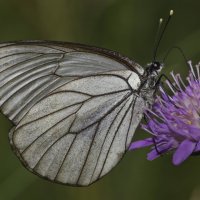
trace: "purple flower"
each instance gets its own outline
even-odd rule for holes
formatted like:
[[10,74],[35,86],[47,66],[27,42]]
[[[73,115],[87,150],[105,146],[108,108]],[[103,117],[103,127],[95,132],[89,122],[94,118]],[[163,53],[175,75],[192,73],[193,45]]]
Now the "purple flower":
[[184,83],[179,74],[174,75],[172,71],[171,75],[174,81],[173,85],[168,81],[166,81],[167,86],[171,89],[172,95],[168,95],[160,86],[160,91],[161,95],[156,97],[155,103],[153,105],[151,110],[147,109],[145,113],[147,120],[146,124],[142,124],[142,129],[148,131],[152,136],[143,140],[133,142],[130,146],[128,150],[133,150],[144,147],[151,146],[151,151],[147,155],[147,160],[153,160],[163,154],[169,152],[173,152],[173,157],[172,161],[174,165],[179,165],[184,161],[191,155],[197,152],[200,152],[200,73],[199,66],[200,68],[200,63],[193,68],[191,61],[189,61],[190,70],[189,75],[187,79],[188,84],[184,84]]

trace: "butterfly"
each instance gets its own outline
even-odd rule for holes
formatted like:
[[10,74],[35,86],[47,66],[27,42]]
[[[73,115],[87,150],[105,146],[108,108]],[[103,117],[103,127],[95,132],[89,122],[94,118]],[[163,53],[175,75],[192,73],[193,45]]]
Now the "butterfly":
[[20,42],[0,43],[0,111],[9,118],[14,125],[9,134],[9,138],[12,149],[25,167],[36,175],[57,183],[65,184],[75,186],[87,186],[98,180],[110,171],[122,158],[126,152],[130,144],[136,129],[143,116],[143,112],[146,107],[152,104],[158,75],[163,65],[156,61],[152,63],[145,69],[134,61],[116,52],[100,48],[79,44],[64,42],[40,41],[18,41]]

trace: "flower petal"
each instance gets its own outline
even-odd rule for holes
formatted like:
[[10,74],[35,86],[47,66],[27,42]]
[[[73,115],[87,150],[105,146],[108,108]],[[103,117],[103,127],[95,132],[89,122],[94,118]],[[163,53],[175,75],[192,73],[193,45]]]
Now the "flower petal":
[[129,150],[134,150],[140,148],[147,147],[153,144],[154,144],[153,141],[153,139],[151,138],[145,138],[147,139],[137,141],[130,144],[132,145],[129,146]]
[[199,127],[196,127],[191,125],[191,126],[188,127],[189,130],[191,135],[194,139],[198,141],[199,139],[200,141],[200,131]]
[[194,150],[196,145],[197,144],[189,140],[184,140],[179,146],[175,152],[173,156],[173,160],[172,161],[174,165],[178,165],[180,164],[190,156]]
[[151,161],[159,157],[161,154],[159,154],[154,148],[152,151],[147,154],[147,160]]
[[195,147],[194,152],[200,152],[200,142],[198,142]]

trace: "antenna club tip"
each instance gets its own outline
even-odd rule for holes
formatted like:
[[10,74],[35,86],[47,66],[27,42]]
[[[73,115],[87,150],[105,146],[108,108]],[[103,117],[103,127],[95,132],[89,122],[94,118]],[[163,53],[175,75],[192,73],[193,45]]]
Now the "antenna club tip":
[[174,10],[170,10],[170,15],[171,17],[174,13]]

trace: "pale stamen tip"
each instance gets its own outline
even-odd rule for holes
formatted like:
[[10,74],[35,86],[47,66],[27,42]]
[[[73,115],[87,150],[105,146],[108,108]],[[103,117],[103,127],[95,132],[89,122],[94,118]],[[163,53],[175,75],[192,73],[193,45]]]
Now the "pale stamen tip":
[[163,18],[160,18],[159,21],[160,25],[163,21]]
[[170,10],[170,15],[171,17],[174,13],[174,10]]

